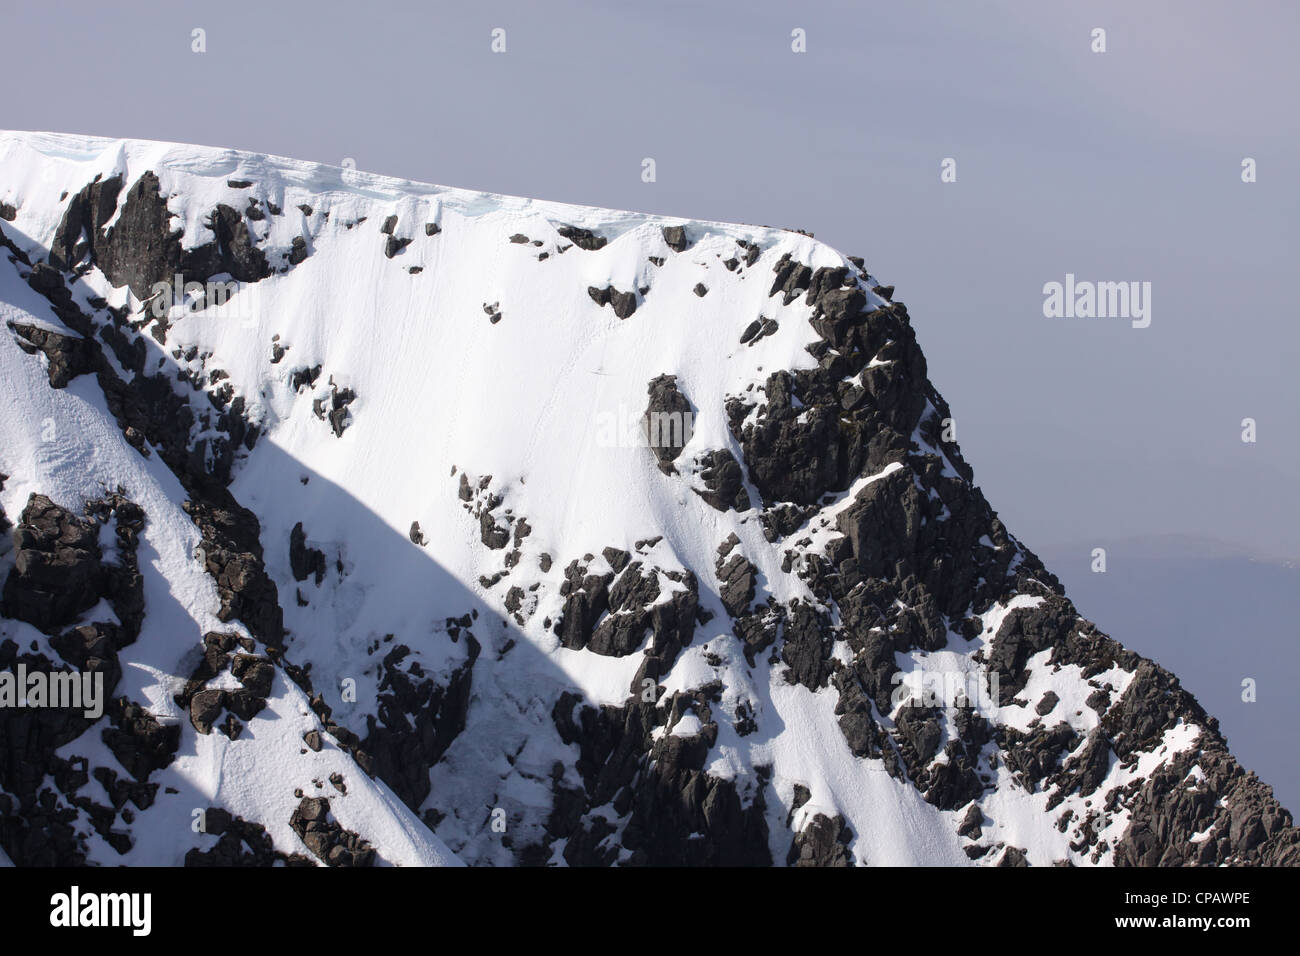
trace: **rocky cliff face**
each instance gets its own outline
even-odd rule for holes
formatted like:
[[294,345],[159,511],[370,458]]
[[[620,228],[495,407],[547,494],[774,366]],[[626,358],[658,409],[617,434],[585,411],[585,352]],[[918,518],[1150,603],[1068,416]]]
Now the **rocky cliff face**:
[[[0,439],[0,534],[0,669],[103,673],[110,700],[99,720],[55,708],[0,708],[0,845],[15,863],[364,864],[374,863],[850,865],[881,863],[1220,865],[1297,863],[1300,837],[1269,788],[1235,762],[1214,722],[1168,672],[1111,641],[1078,613],[1053,575],[998,521],[946,427],[953,414],[930,382],[908,308],[853,259],[791,231],[676,221],[457,192],[247,154],[35,134],[0,136],[3,278],[5,404]],[[211,301],[214,281],[235,292],[224,306]]]

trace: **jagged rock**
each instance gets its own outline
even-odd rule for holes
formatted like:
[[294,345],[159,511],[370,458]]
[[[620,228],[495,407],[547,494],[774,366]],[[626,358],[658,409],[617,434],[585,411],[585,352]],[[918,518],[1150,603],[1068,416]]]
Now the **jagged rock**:
[[776,276],[768,296],[775,295],[778,291],[783,294],[783,305],[789,305],[803,291],[807,289],[812,278],[812,268],[793,259],[787,254],[782,256],[774,268]]
[[693,489],[710,505],[720,511],[731,509],[740,512],[747,511],[751,506],[749,495],[744,485],[744,472],[732,453],[725,449],[708,451],[696,460],[700,478],[706,490]]
[[318,549],[306,546],[306,536],[302,522],[297,522],[290,533],[289,555],[290,565],[294,579],[301,582],[314,575],[315,583],[320,586],[326,570],[326,558],[324,553]]
[[274,664],[267,658],[244,654],[236,654],[231,663],[231,674],[241,682],[250,694],[263,699],[271,696],[275,672]]
[[824,617],[807,604],[799,603],[792,606],[784,628],[784,638],[781,650],[781,660],[790,667],[786,677],[789,682],[801,684],[813,691],[824,685],[830,671],[829,662],[832,640],[828,624]]
[[656,458],[660,471],[667,475],[675,474],[674,462],[689,439],[693,426],[693,412],[691,404],[676,386],[676,376],[663,374],[650,381],[648,388],[649,401],[643,420],[643,426],[647,441]]
[[606,239],[589,230],[567,225],[557,227],[558,234],[580,248],[589,251],[595,251],[604,247],[608,243]]
[[504,548],[510,543],[510,531],[506,528],[498,526],[490,510],[486,509],[479,514],[480,526],[480,540],[488,549],[499,550]]
[[105,580],[96,526],[58,506],[45,496],[34,494],[29,497],[14,534],[14,563],[5,581],[0,613],[27,622],[48,633],[71,622],[99,601]]
[[902,750],[910,768],[918,772],[930,762],[938,752],[943,735],[939,722],[929,708],[908,706],[900,710],[896,719],[897,733]]
[[823,867],[844,868],[854,865],[847,846],[853,836],[843,817],[839,815],[829,818],[822,814],[815,814],[802,831],[795,836],[787,857],[787,865],[798,867]]
[[1024,786],[1032,792],[1042,780],[1055,771],[1061,761],[1077,744],[1077,735],[1066,723],[1059,723],[1051,727],[1038,727],[1025,734],[1010,727],[1002,729],[1000,743],[1007,766],[1018,778]]
[[660,585],[657,573],[653,571],[643,574],[642,562],[633,562],[620,574],[608,592],[608,614],[593,630],[586,643],[587,648],[595,653],[607,656],[624,656],[638,649],[646,631],[651,625],[651,615],[645,608],[654,602],[660,594]]
[[883,732],[872,715],[871,701],[865,692],[860,679],[847,668],[835,673],[833,680],[839,694],[835,710],[839,726],[852,753],[859,758],[873,758],[882,756],[884,744]]
[[724,565],[719,558],[718,577],[720,585],[720,597],[728,612],[734,617],[738,617],[747,610],[755,595],[757,568],[742,554],[734,552]]
[[637,302],[636,294],[631,292],[621,292],[611,286],[600,288],[592,286],[587,288],[589,295],[599,306],[612,305],[615,315],[620,319],[626,319],[636,312]]
[[1062,598],[1052,596],[1036,607],[1014,610],[1003,623],[994,640],[988,656],[988,668],[999,675],[1000,703],[1008,703],[1023,687],[1028,677],[1025,665],[1031,656],[1065,640],[1078,621],[1077,613],[1069,603]]
[[997,867],[1026,867],[1028,864],[1025,853],[1022,849],[1012,846],[1008,846],[999,860]]
[[[54,389],[64,388],[75,377],[95,371],[98,357],[92,345],[83,338],[64,335],[28,325],[9,324],[19,337],[19,345],[30,353],[41,351],[48,359],[47,372],[50,384]],[[49,268],[42,264],[37,268]]]
[[219,807],[209,807],[203,811],[203,834],[218,837],[216,844],[205,850],[195,846],[186,852],[183,863],[187,867],[216,867],[253,866],[268,867],[280,863],[290,866],[310,865],[309,859],[298,854],[287,855],[275,850],[271,837],[261,825],[242,819]]
[[97,176],[95,181],[86,186],[70,200],[51,246],[49,261],[55,268],[66,271],[91,253],[96,243],[102,241],[101,225],[111,218],[117,207],[117,201],[124,182],[119,176],[104,180]]
[[1089,735],[1085,745],[1077,758],[1072,758],[1065,766],[1065,773],[1072,777],[1070,790],[1076,788],[1081,795],[1088,796],[1095,792],[1109,772],[1111,751],[1105,735],[1099,730],[1095,730]]
[[175,724],[164,726],[151,714],[142,707],[122,697],[110,702],[106,710],[112,726],[102,732],[102,739],[121,765],[138,781],[145,782],[151,773],[170,765],[180,745],[180,726]]
[[[1278,804],[1270,789],[1251,774],[1247,774],[1227,751],[1222,742],[1203,733],[1198,747],[1179,755],[1144,781],[1130,802],[1130,824],[1115,848],[1115,864],[1128,866],[1231,865],[1295,866],[1300,863],[1300,836],[1289,813]],[[1203,776],[1191,782],[1188,775],[1194,765]],[[1200,834],[1198,843],[1190,839]]]
[[300,367],[292,370],[289,377],[290,386],[295,392],[299,391],[304,387],[314,387],[322,371],[322,366],[318,364],[313,367]]
[[671,250],[677,253],[684,252],[688,247],[688,241],[685,226],[668,226],[662,227],[662,234],[665,242]]
[[313,402],[313,411],[317,418],[328,421],[336,437],[340,437],[351,422],[351,414],[347,407],[357,398],[356,393],[350,388],[339,389],[331,377],[330,386],[330,396],[328,401],[316,398]]
[[330,818],[330,805],[327,798],[304,797],[289,819],[290,826],[312,853],[329,866],[373,866],[376,852],[370,844],[351,831],[346,830]]
[[630,559],[629,553],[620,549],[611,547],[607,547],[602,550],[602,555],[609,564],[616,574],[622,572],[627,566]]
[[[552,715],[564,743],[577,743],[582,754],[577,765],[583,780],[582,806],[577,793],[566,792],[567,813],[551,815],[550,839],[566,839],[564,856],[569,865],[610,865],[615,857],[600,846],[610,831],[602,816],[588,817],[579,810],[613,801],[632,813],[623,833],[623,845],[633,851],[629,862],[635,865],[755,865],[769,863],[763,794],[761,788],[746,805],[731,781],[718,779],[689,766],[701,759],[696,745],[677,743],[663,745],[647,768],[647,753],[652,750],[650,734],[658,719],[651,704],[630,703],[626,708],[577,706],[577,696],[565,692],[556,704]],[[641,772],[642,782],[634,789],[628,786]],[[690,834],[703,834],[704,839],[689,839]]]
[[220,715],[225,708],[227,701],[227,694],[225,690],[213,689],[199,691],[190,699],[190,720],[195,729],[202,734],[210,734]]
[[764,387],[767,398],[765,414],[738,436],[742,443],[746,465],[751,478],[766,502],[815,503],[828,489],[841,485],[841,455],[840,432],[836,410],[827,406],[796,408],[791,399],[792,378],[785,372],[773,372]]
[[776,332],[779,326],[777,322],[773,319],[760,316],[759,318],[750,323],[740,337],[740,343],[752,346],[763,338]]
[[384,781],[412,811],[418,811],[430,792],[429,769],[436,764],[464,727],[470,700],[473,667],[480,653],[480,645],[472,635],[466,635],[469,650],[466,659],[443,684],[422,676],[417,669],[401,665],[411,650],[403,645],[396,645],[384,658],[379,686],[378,719],[371,714],[366,717],[366,736],[358,745],[370,758],[374,774]]
[[977,804],[971,803],[957,830],[958,835],[973,840],[978,840],[982,836],[983,814]]
[[86,257],[98,266],[114,286],[128,285],[140,300],[149,299],[154,283],[171,282],[175,273],[181,273],[187,281],[205,282],[219,273],[229,273],[236,281],[255,282],[271,274],[264,252],[257,248],[240,212],[220,203],[204,223],[213,234],[213,241],[182,251],[179,231],[172,231],[166,199],[160,195],[158,177],[147,171],[128,191],[113,226],[103,229],[116,210],[123,181],[117,177],[88,184],[68,206],[55,238],[49,261],[65,271]]
[[608,585],[613,579],[613,575],[585,575],[586,569],[575,560],[565,570],[566,581],[560,592],[566,599],[561,617],[554,626],[564,646],[573,649],[581,649],[589,643],[596,620],[608,609]]
[[202,536],[201,546],[205,567],[215,580],[220,601],[218,618],[223,621],[241,620],[256,637],[271,647],[281,646],[283,641],[283,616],[276,587],[265,571],[259,538],[260,527],[252,513],[238,505],[229,494],[210,489],[209,494],[213,500],[189,500],[182,506],[194,521]]

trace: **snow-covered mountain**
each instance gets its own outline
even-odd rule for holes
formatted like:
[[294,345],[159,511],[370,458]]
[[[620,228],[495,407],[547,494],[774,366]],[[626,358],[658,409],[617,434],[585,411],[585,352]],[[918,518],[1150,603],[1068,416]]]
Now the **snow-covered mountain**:
[[0,848],[16,863],[617,864],[1229,864],[1298,862],[1300,837],[1269,788],[1236,764],[1212,719],[1169,673],[1098,633],[984,501],[954,440],[905,307],[856,260],[792,230],[680,220],[475,193],[237,151],[42,133],[0,133],[0,339],[1,671],[101,673],[110,697],[101,716],[35,706],[0,708]]

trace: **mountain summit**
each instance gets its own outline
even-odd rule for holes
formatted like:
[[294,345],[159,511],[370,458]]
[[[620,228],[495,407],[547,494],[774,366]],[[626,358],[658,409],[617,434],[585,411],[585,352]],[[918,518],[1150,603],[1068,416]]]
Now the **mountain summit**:
[[43,133],[0,133],[0,474],[0,671],[43,675],[47,692],[90,674],[104,686],[100,717],[24,687],[0,711],[0,847],[15,864],[1043,865],[1300,863],[1300,836],[1268,787],[1238,766],[1211,718],[1169,673],[1099,633],[987,504],[951,435],[949,407],[931,384],[909,311],[863,264],[797,231],[681,220],[464,191],[238,151]]

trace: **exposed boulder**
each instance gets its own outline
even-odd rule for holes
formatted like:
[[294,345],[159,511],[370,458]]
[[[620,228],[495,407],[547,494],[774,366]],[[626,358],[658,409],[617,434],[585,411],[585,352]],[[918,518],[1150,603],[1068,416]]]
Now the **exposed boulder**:
[[662,227],[662,234],[665,242],[671,250],[677,253],[685,252],[689,245],[685,226],[678,225],[676,226],[666,226]]
[[612,286],[608,286],[601,288],[592,286],[587,288],[589,296],[600,306],[611,305],[616,316],[620,319],[626,319],[635,313],[637,305],[637,297],[635,292],[621,292]]
[[678,389],[675,375],[663,374],[652,380],[648,387],[649,400],[643,419],[643,430],[650,448],[654,454],[661,472],[671,476],[676,470],[673,464],[684,446],[689,442],[694,422],[692,405]]
[[755,595],[757,575],[757,569],[741,552],[732,552],[726,560],[720,557],[718,561],[717,573],[720,586],[720,597],[728,612],[734,617],[739,617],[747,610]]
[[329,799],[305,796],[290,818],[289,825],[310,851],[326,865],[334,867],[357,867],[372,866],[376,858],[375,850],[370,844],[355,833],[347,830],[331,818]]
[[14,563],[5,581],[0,613],[27,622],[48,633],[71,622],[99,601],[107,573],[102,566],[98,526],[56,505],[46,496],[34,494],[29,497],[14,534]]
[[732,453],[726,449],[708,451],[696,460],[699,477],[705,489],[693,488],[709,505],[720,511],[731,509],[741,513],[751,508],[750,498],[744,483],[744,472]]
[[800,832],[795,835],[787,856],[787,865],[795,867],[817,867],[844,868],[852,866],[854,862],[847,848],[853,835],[842,816],[838,815],[831,818],[819,813],[814,815]]
[[326,569],[326,556],[321,550],[306,546],[306,536],[302,522],[297,522],[290,533],[289,555],[290,567],[295,580],[301,582],[314,575],[316,585],[321,585]]
[[569,225],[562,225],[556,228],[558,234],[571,242],[579,248],[589,251],[595,251],[604,247],[607,243],[606,239],[589,230]]
[[[29,325],[19,325],[11,322],[10,326],[18,336],[18,344],[31,355],[40,350],[47,359],[47,372],[50,384],[54,389],[64,388],[75,377],[95,371],[99,352],[82,337],[65,335]],[[50,267],[40,264],[39,268],[46,269]]]

